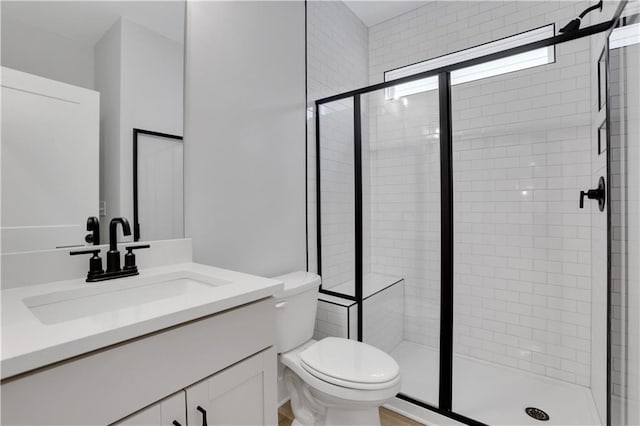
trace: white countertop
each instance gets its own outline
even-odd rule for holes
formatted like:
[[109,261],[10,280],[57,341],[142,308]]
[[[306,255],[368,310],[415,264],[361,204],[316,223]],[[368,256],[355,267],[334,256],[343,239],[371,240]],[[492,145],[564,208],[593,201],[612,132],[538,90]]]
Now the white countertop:
[[[186,263],[142,270],[139,276],[86,284],[84,278],[2,290],[1,354],[0,371],[3,379],[60,361],[179,324],[206,316],[271,296],[282,288],[282,283],[274,280],[194,263]],[[45,324],[38,319],[25,303],[25,299],[90,287],[102,292],[105,288],[130,288],[134,282],[151,282],[160,278],[177,276],[188,274],[207,280],[225,280],[231,283],[212,287],[208,290],[181,297],[168,297],[112,311],[96,313],[55,323]]]

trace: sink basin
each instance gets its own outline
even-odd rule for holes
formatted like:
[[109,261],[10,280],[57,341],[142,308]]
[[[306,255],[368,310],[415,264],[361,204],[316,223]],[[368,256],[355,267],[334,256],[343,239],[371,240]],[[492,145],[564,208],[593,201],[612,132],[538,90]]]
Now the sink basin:
[[129,308],[139,308],[148,304],[170,300],[183,303],[197,302],[208,295],[218,287],[231,282],[207,277],[198,277],[193,274],[174,274],[170,276],[135,278],[126,280],[108,281],[77,289],[62,291],[25,298],[23,302],[42,324],[54,324]]

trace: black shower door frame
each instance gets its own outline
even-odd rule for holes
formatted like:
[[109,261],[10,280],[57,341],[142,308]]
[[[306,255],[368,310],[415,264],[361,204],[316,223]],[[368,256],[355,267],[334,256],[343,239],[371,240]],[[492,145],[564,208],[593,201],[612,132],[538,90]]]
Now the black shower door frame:
[[[416,74],[315,100],[316,180],[317,258],[318,275],[322,275],[321,168],[320,154],[320,107],[325,104],[349,98],[353,99],[354,147],[355,259],[355,296],[320,288],[321,293],[353,301],[357,303],[357,340],[363,341],[363,262],[362,173],[361,95],[414,81],[437,76],[438,80],[440,138],[441,231],[440,337],[439,348],[439,399],[438,406],[431,405],[402,393],[395,395],[400,399],[469,425],[481,426],[486,424],[455,412],[452,407],[453,389],[453,333],[454,311],[454,242],[453,169],[452,146],[453,142],[451,104],[451,72],[457,70],[541,48],[548,47],[600,33],[606,32],[608,36],[617,25],[627,0],[622,0],[612,20],[584,28],[570,34],[561,34],[556,36]],[[608,273],[608,306],[610,297],[610,273]],[[610,424],[609,417],[610,408],[607,404],[607,424]],[[606,358],[610,357],[610,350],[608,346]]]

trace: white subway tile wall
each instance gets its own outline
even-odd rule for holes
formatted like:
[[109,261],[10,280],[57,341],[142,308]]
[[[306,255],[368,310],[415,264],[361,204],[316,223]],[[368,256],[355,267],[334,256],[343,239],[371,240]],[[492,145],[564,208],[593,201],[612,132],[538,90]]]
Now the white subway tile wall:
[[[308,110],[307,114],[308,156],[308,185],[309,267],[311,271],[317,271],[316,206],[316,156],[314,103],[317,99],[366,85],[368,78],[368,29],[343,2],[337,1],[312,1],[307,3],[307,86]],[[323,197],[323,206],[330,211],[331,216],[323,219],[331,221],[332,228],[327,228],[323,222],[323,256],[333,256],[332,260],[326,259],[323,265],[323,286],[327,288],[349,280],[344,277],[355,275],[353,262],[354,246],[353,196],[338,205],[327,205]],[[331,155],[323,159],[323,190],[341,190],[353,194],[353,139],[331,140],[333,136],[324,130],[326,117],[322,117],[323,141],[333,145]],[[337,133],[353,135],[352,104],[342,112],[341,129],[334,127]],[[333,183],[327,176],[324,168],[340,172]],[[345,256],[344,262],[339,259],[341,254]],[[334,246],[328,253],[328,246]]]
[[[557,63],[453,87],[454,171],[455,269],[455,351],[464,354],[586,386],[590,381],[591,225],[590,209],[579,210],[577,195],[580,189],[591,186],[591,143],[588,40],[557,46]],[[563,75],[566,69],[572,69],[570,75]]]
[[[632,377],[640,377],[640,351],[638,347],[638,339],[631,336],[633,324],[637,324],[639,276],[638,255],[638,240],[632,236],[638,234],[640,215],[640,192],[637,162],[639,153],[638,142],[639,97],[637,77],[640,72],[640,45],[637,44],[610,51],[610,91],[609,96],[611,145],[608,147],[611,165],[609,187],[611,202],[612,251],[611,255],[612,267],[612,331],[611,335],[612,347],[611,379],[615,405],[618,399],[640,402],[640,391],[638,380],[628,379]],[[640,3],[636,2],[634,11],[627,5],[625,16],[640,10]],[[613,407],[613,419],[620,419],[619,408]],[[632,415],[628,414],[628,423],[632,424]]]
[[[589,385],[590,347],[590,214],[577,209],[577,190],[590,185],[590,81],[589,42],[585,41],[558,46],[556,64],[453,87],[455,228],[455,351],[460,353],[582,385]],[[487,42],[554,22],[561,26],[587,6],[586,2],[435,2],[370,28],[369,37],[370,84],[382,81],[384,71]],[[439,258],[431,264],[425,261],[425,279],[414,282],[400,271],[381,271],[406,277],[405,339],[437,347]],[[396,231],[396,243],[415,250],[434,240],[419,233],[402,239]],[[437,211],[420,216],[438,236],[439,215]],[[438,174],[423,184],[428,195],[440,195]],[[400,270],[411,256],[397,249],[395,263]],[[407,98],[408,106],[420,118],[421,110],[413,95]],[[374,257],[372,269],[393,262]],[[422,107],[422,118],[431,113]],[[378,240],[373,236],[373,253]]]
[[[332,288],[343,283],[353,281],[355,277],[355,223],[353,218],[355,214],[354,191],[354,151],[353,147],[354,133],[353,121],[354,109],[353,100],[349,98],[320,106],[320,138],[321,142],[320,157],[321,177],[322,273],[322,288]],[[345,293],[354,296],[355,290],[353,284]]]
[[[362,96],[370,104],[367,112],[369,136],[364,148],[369,155],[371,185],[367,188],[371,200],[367,207],[371,216],[370,226],[364,230],[364,235],[371,235],[371,272],[399,277],[405,279],[404,339],[438,348],[439,344],[440,280],[440,177],[438,91],[434,90],[395,100],[385,100],[384,91],[377,91]],[[369,315],[368,310],[364,310],[365,318]]]
[[[348,327],[349,319],[349,305],[353,302],[349,302],[342,305],[334,302],[319,300],[317,310],[315,328],[313,338],[319,340],[329,336],[346,338],[349,337]],[[331,299],[336,299],[329,297]]]
[[[578,190],[591,187],[591,75],[589,42],[584,40],[558,46],[554,64],[453,87],[455,211],[455,351],[467,355],[586,386],[590,385],[591,339],[591,206],[578,210]],[[386,102],[381,92],[363,96],[363,141],[365,184],[365,248],[369,250],[364,270],[405,278],[403,339],[438,348],[439,337],[440,217],[439,140],[436,90]],[[556,22],[556,29],[581,12],[589,2],[556,1],[532,2],[454,2],[434,2],[367,29],[339,2],[309,2],[309,34],[309,100],[382,81],[385,71]],[[309,121],[309,194],[315,194],[315,136],[312,116]],[[315,197],[310,197],[310,257],[312,268],[315,257]],[[346,209],[337,220],[345,231],[353,218]],[[351,145],[340,148],[344,156],[353,155]],[[343,279],[340,268],[329,280]],[[369,71],[368,80],[361,75],[363,65]],[[368,46],[368,57],[362,55],[362,46]]]
[[[627,215],[623,213],[627,208],[627,195],[623,189],[625,175],[628,171],[625,145],[624,123],[625,119],[623,107],[625,100],[620,90],[626,82],[620,80],[622,68],[621,59],[624,53],[638,54],[636,49],[624,49],[627,51],[615,51],[610,54],[610,78],[614,79],[610,88],[610,126],[611,144],[608,148],[611,160],[611,173],[608,187],[611,199],[611,224],[614,237],[612,244],[612,261],[613,265],[612,290],[611,300],[612,304],[612,371],[611,378],[613,395],[622,396],[626,394],[624,375],[625,365],[624,355],[627,351],[623,330],[620,326],[626,322],[627,308],[627,302],[625,287],[628,269],[627,265],[625,241],[623,236],[627,234]],[[606,228],[603,235],[606,239]]]

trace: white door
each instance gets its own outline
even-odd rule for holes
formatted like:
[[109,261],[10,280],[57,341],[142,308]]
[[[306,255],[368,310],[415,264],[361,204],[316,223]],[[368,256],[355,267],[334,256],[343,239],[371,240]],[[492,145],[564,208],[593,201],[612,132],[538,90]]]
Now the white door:
[[188,426],[253,425],[273,425],[277,424],[276,381],[276,375],[277,363],[275,350],[270,348],[222,371],[186,389]]
[[99,184],[99,93],[94,91],[3,67],[1,71],[2,123],[1,173],[2,207],[2,253],[56,248],[64,246],[83,245],[87,216],[98,216]]
[[114,423],[114,426],[186,426],[186,417],[185,392],[181,391],[173,395],[134,414],[118,422]]
[[151,241],[180,238],[184,238],[183,193],[183,141],[174,139],[144,134],[139,134],[137,159],[138,165],[138,222],[140,226],[140,240]]

